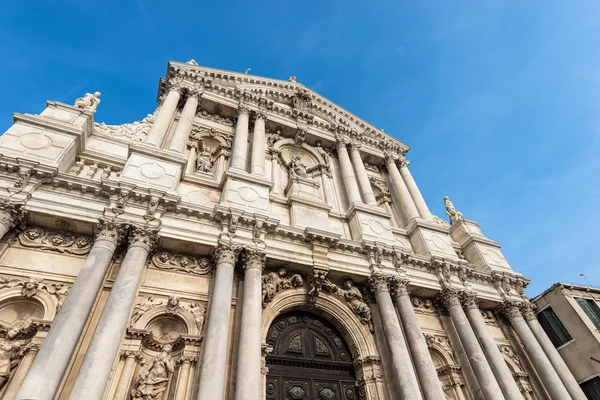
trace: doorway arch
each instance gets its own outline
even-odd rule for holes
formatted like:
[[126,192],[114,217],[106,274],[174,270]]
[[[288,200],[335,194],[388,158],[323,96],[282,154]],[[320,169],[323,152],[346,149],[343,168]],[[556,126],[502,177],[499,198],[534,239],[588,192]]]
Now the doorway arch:
[[321,317],[305,311],[296,310],[282,314],[273,321],[267,333],[267,344],[274,350],[266,358],[266,363],[269,370],[265,388],[267,400],[353,400],[358,399],[355,373],[349,346],[336,328]]

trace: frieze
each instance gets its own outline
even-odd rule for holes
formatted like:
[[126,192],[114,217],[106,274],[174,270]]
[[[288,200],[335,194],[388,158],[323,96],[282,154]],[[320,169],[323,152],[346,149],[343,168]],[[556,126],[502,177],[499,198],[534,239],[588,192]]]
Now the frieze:
[[145,118],[140,121],[133,121],[135,122],[119,125],[107,125],[104,123],[94,123],[94,133],[103,136],[125,140],[129,142],[143,142],[146,138],[151,127],[155,120],[156,116],[155,114],[148,114]]
[[262,275],[262,303],[263,309],[270,302],[272,301],[276,294],[282,291],[302,286],[304,282],[302,278],[299,274],[295,274],[288,276],[287,268],[281,267],[276,271],[270,271]]
[[53,231],[47,231],[38,227],[31,227],[26,229],[18,235],[19,242],[22,246],[30,248],[38,248],[44,250],[55,251],[61,253],[77,255],[84,255],[88,253],[93,245],[91,237],[79,235],[77,236],[66,233]]
[[199,332],[202,332],[204,324],[207,308],[205,303],[197,302],[182,303],[178,297],[174,296],[170,296],[166,301],[159,299],[152,295],[144,297],[138,297],[134,305],[132,313],[129,322],[129,328],[133,327],[140,319],[145,314],[154,308],[164,305],[166,314],[177,315],[181,309],[188,311],[193,317]]
[[489,325],[493,325],[497,326],[499,324],[498,323],[493,311],[489,310],[480,310],[483,319],[485,323]]
[[43,291],[55,297],[57,301],[57,310],[63,304],[71,287],[66,284],[58,282],[56,283],[46,283],[37,279],[32,277],[28,279],[12,278],[0,275],[0,290],[6,289],[6,288],[21,287],[21,295],[27,298],[33,298],[39,291]]
[[439,315],[434,305],[434,303],[431,299],[427,299],[416,297],[412,297],[411,300],[415,313],[419,314],[428,315],[432,315],[436,316]]
[[233,126],[234,124],[233,120],[229,118],[220,116],[221,115],[210,113],[205,110],[199,110],[196,115],[197,117],[202,118],[221,124],[229,126]]
[[174,271],[192,274],[195,275],[207,275],[213,270],[213,264],[208,257],[202,257],[187,255],[173,253],[165,251],[160,251],[153,255],[151,261],[151,265],[157,269]]

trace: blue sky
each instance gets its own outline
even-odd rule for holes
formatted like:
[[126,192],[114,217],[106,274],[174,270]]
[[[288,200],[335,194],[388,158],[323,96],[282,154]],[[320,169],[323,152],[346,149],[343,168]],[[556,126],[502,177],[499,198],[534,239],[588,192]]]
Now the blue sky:
[[600,244],[600,184],[600,4],[596,1],[450,1],[280,1],[264,2],[151,1],[139,0],[101,1],[5,1],[0,14],[0,71],[4,79],[0,96],[0,131],[10,127],[13,112],[39,113],[48,99],[69,102],[86,92],[101,91],[103,98],[95,119],[114,125],[140,119],[155,109],[158,78],[165,75],[168,60],[184,61],[193,58],[202,65],[243,72],[248,67],[257,75],[285,79],[295,74],[301,82],[410,145],[411,170],[433,212],[444,217],[442,197],[448,194],[467,219],[478,221],[487,236],[503,244],[503,251],[514,269],[533,279],[527,293],[533,296],[558,281],[586,284],[579,274],[584,273],[593,284],[600,287],[600,262],[595,256]]

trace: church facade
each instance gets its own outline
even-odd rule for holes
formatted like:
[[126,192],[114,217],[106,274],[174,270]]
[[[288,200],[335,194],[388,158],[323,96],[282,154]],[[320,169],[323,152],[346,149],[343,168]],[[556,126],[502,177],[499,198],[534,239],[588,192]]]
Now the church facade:
[[432,214],[409,171],[408,146],[291,79],[284,81],[202,67],[192,60],[185,63],[170,62],[158,89],[158,108],[141,121],[114,126],[93,121],[101,96],[98,92],[77,99],[73,106],[49,100],[41,114],[14,114],[14,123],[0,138],[0,395],[7,400],[191,399],[196,400],[301,400],[586,399],[579,386],[541,328],[523,291],[529,280],[511,268],[496,242],[484,236],[477,223],[464,218],[448,198],[444,200],[450,223]]

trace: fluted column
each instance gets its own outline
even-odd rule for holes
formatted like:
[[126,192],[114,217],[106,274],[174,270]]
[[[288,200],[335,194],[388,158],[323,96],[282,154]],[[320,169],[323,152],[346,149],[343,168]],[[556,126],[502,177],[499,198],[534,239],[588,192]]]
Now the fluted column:
[[407,348],[399,321],[390,296],[389,289],[389,277],[381,274],[373,274],[369,280],[369,287],[375,296],[384,334],[386,338],[391,361],[393,365],[395,377],[400,391],[399,398],[404,399],[422,399],[416,376],[412,373],[406,371],[412,371],[410,355]]
[[482,349],[461,305],[458,293],[452,289],[444,289],[441,294],[441,298],[449,313],[453,323],[469,361],[480,388],[486,400],[503,400],[504,397],[497,381],[496,380],[491,368],[486,359]]
[[467,296],[464,302],[467,317],[479,341],[504,396],[508,400],[522,400],[522,395],[504,359],[501,354],[499,349],[484,321],[474,296]]
[[359,150],[359,145],[352,143],[350,145],[350,154],[352,162],[356,175],[362,196],[365,202],[370,205],[377,206],[377,202],[374,194],[361,156]]
[[427,220],[431,219],[431,214],[425,201],[413,177],[408,168],[410,162],[403,158],[400,162],[400,167],[399,171],[404,181],[412,199],[416,207],[421,218]]
[[248,133],[249,111],[246,105],[240,104],[238,110],[238,116],[233,143],[230,167],[233,169],[246,170],[246,161],[248,149]]
[[571,372],[556,348],[554,346],[539,323],[529,303],[524,306],[523,315],[526,322],[559,376],[571,396],[575,400],[586,400],[587,398]]
[[174,400],[185,400],[186,398],[191,367],[191,363],[194,361],[194,357],[185,357],[185,356],[180,359],[180,369],[177,387],[175,395]]
[[170,144],[169,149],[177,152],[183,154],[185,151],[193,125],[193,120],[196,114],[199,100],[197,98],[201,95],[197,92],[191,92],[188,96],[180,116]]
[[21,222],[24,217],[24,213],[20,205],[15,204],[4,198],[0,200],[0,239],[2,239],[7,232]]
[[396,194],[407,223],[419,216],[419,214],[411,195],[399,171],[394,158],[391,154],[386,154],[385,159],[386,166],[392,183],[393,189]]
[[129,317],[145,266],[147,257],[156,240],[156,232],[146,228],[133,226],[130,233],[128,250],[120,268],[106,303],[102,311],[93,336],[78,374],[69,398],[71,400],[101,400],[114,362],[118,354],[120,343],[125,331]]
[[22,385],[27,374],[30,369],[32,364],[38,353],[40,345],[32,342],[27,347],[26,351],[15,372],[1,400],[11,400],[15,399],[19,389]]
[[349,205],[351,205],[356,202],[361,203],[362,201],[358,188],[355,174],[348,153],[345,141],[341,140],[338,140],[337,145],[337,152],[345,188],[348,199]]
[[232,289],[235,263],[240,250],[239,246],[225,242],[220,242],[215,252],[216,268],[213,291],[209,306],[207,325],[203,342],[203,352],[196,400],[222,400],[225,382],[227,351],[229,339],[230,316],[232,299]]
[[266,147],[266,140],[265,127],[267,115],[265,111],[259,111],[256,115],[256,119],[254,125],[254,131],[252,139],[251,156],[251,174],[263,177],[265,173]]
[[139,357],[139,353],[134,351],[128,351],[123,352],[124,363],[123,368],[120,375],[119,380],[114,396],[113,400],[127,400],[129,397],[130,388],[132,379]]
[[244,282],[240,337],[238,351],[237,368],[235,394],[235,400],[253,400],[260,399],[261,393],[261,325],[262,303],[262,273],[265,263],[265,254],[262,250],[245,248],[243,256]]
[[100,289],[117,245],[124,237],[127,231],[127,225],[113,221],[101,220],[96,229],[96,240],[88,256],[66,298],[64,303],[60,308],[34,362],[17,395],[17,399],[53,399],[67,369]]
[[507,317],[528,354],[546,389],[553,399],[570,399],[572,398],[532,332],[523,317],[519,308],[519,304],[507,302],[505,305],[504,312]]
[[444,400],[445,396],[444,392],[420,326],[415,313],[407,290],[408,280],[401,278],[395,278],[392,282],[392,291],[396,306],[398,310],[406,338],[419,379],[425,400]]
[[180,98],[180,86],[175,84],[174,84],[169,87],[167,96],[164,100],[153,124],[152,125],[145,141],[148,143],[160,148],[174,117]]

